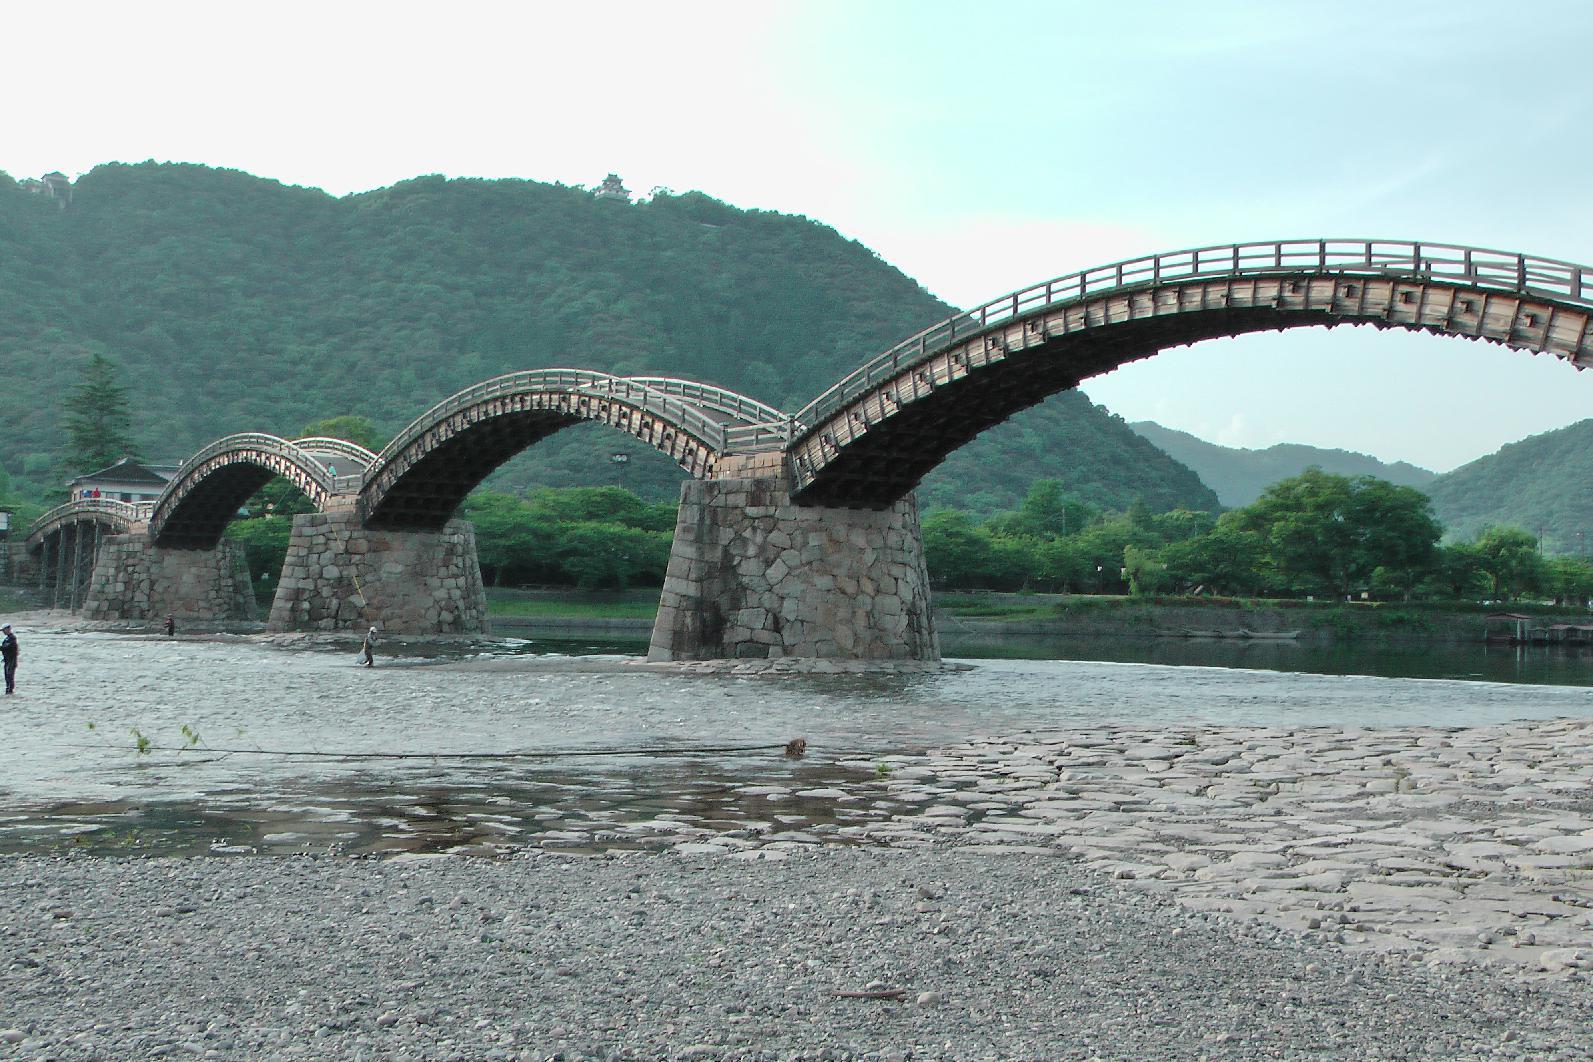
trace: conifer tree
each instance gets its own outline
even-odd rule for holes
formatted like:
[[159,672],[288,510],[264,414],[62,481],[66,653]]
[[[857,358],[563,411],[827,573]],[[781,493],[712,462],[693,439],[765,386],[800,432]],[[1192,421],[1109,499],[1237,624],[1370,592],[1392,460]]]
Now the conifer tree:
[[121,384],[118,366],[102,355],[95,353],[65,401],[66,427],[68,436],[67,463],[70,470],[80,474],[106,467],[125,457],[137,457],[131,435],[131,418],[126,388]]

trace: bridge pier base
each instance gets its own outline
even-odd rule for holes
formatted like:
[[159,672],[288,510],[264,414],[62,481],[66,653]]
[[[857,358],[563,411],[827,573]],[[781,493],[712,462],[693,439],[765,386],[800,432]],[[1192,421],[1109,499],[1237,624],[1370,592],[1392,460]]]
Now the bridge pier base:
[[464,520],[452,520],[440,531],[396,531],[365,528],[355,511],[304,514],[294,518],[288,552],[267,625],[272,631],[361,629],[373,625],[390,634],[441,634],[486,633],[489,629],[484,585],[480,573],[473,525]]
[[224,540],[213,550],[183,550],[154,547],[146,533],[135,532],[102,539],[81,608],[86,619],[111,621],[157,619],[171,614],[180,619],[208,621],[256,619],[257,613],[243,546]]
[[683,485],[679,518],[648,659],[661,661],[730,658],[818,658],[868,660],[939,660],[939,651],[930,608],[929,589],[915,499],[911,496],[881,511],[794,505],[783,474],[755,478],[688,481]]

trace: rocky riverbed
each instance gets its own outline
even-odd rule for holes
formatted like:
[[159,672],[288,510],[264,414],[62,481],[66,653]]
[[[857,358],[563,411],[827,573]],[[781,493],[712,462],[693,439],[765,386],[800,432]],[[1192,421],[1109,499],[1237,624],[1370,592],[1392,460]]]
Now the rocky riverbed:
[[[1098,727],[971,742],[921,757],[892,757],[827,792],[754,785],[740,795],[769,803],[768,822],[698,817],[560,824],[496,859],[301,857],[166,860],[21,856],[0,860],[0,1052],[28,1058],[794,1059],[1313,1058],[1586,1058],[1593,1054],[1593,723],[1562,720],[1469,728]],[[879,818],[807,832],[778,810],[796,799],[875,806]],[[611,847],[644,833],[655,852]]]
[[1524,983],[1479,970],[1429,967],[1352,953],[1330,942],[1188,909],[1067,860],[986,846],[913,851],[828,847],[773,860],[740,861],[704,855],[617,853],[585,858],[528,850],[503,860],[310,858],[155,860],[20,857],[0,861],[1,1054],[16,1058],[437,1059],[808,1059],[1587,1058],[1593,1011],[1583,985]]
[[1257,920],[1359,952],[1398,955],[1429,965],[1472,965],[1519,976],[1585,980],[1593,966],[1593,722],[1559,720],[1485,727],[1396,729],[1211,727],[1159,728],[1110,727],[975,742],[897,766],[889,789],[894,800],[920,800],[919,814],[841,830],[897,846],[952,842],[983,849],[1066,854],[1099,873],[1170,897],[1186,908]]

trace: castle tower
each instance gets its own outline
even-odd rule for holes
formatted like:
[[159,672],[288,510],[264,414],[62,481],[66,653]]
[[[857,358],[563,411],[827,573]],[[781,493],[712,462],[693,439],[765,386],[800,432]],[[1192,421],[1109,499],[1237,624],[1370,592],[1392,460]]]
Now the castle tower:
[[623,185],[620,176],[614,173],[609,173],[605,178],[596,193],[596,198],[622,201],[627,203],[631,202],[631,194]]

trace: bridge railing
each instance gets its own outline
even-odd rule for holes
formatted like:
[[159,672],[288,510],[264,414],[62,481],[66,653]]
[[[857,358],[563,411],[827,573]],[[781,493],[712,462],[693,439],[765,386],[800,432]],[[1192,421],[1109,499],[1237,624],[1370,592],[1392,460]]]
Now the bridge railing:
[[[580,390],[588,394],[619,397],[636,406],[666,418],[707,442],[717,451],[723,451],[725,426],[721,421],[709,416],[680,389],[673,394],[652,386],[649,381],[654,378],[635,378],[606,376],[605,380],[593,382]],[[718,391],[702,385],[696,385],[706,391]]]
[[1234,244],[1203,247],[1126,260],[1066,275],[1007,295],[933,325],[864,364],[795,413],[796,431],[801,434],[827,420],[877,384],[923,361],[956,340],[1047,307],[1079,301],[1114,290],[1147,287],[1195,279],[1309,272],[1364,275],[1393,274],[1456,282],[1483,289],[1543,295],[1593,306],[1593,266],[1481,248],[1414,241],[1318,239]]
[[154,502],[124,502],[117,499],[79,499],[59,505],[47,511],[31,524],[25,537],[30,540],[41,531],[60,523],[69,522],[70,517],[96,513],[108,515],[129,524],[141,522],[149,519],[154,509]]
[[751,398],[729,390],[688,380],[662,377],[626,377],[629,381],[646,386],[664,394],[681,398],[699,407],[723,413],[743,424],[765,424],[783,421],[788,417],[783,411]]
[[280,456],[303,468],[323,490],[329,493],[333,491],[332,478],[323,465],[301,449],[294,443],[276,436],[263,433],[239,433],[215,440],[185,460],[170,480],[166,489],[154,504],[156,512],[161,509],[179,486],[203,463],[218,455],[233,451],[255,451]]
[[371,467],[372,472],[384,467],[419,435],[453,413],[494,398],[532,391],[568,391],[583,396],[619,398],[683,427],[722,453],[724,446],[724,425],[682,400],[630,379],[588,370],[554,368],[521,371],[494,378],[457,393],[423,413],[398,433],[376,458]]
[[764,423],[730,426],[725,429],[726,448],[731,452],[744,453],[786,448],[795,436],[797,424],[790,416],[782,415],[781,420]]
[[362,471],[373,463],[376,455],[364,447],[348,441],[329,437],[308,437],[292,440],[292,444],[309,455],[323,454],[343,459]]

